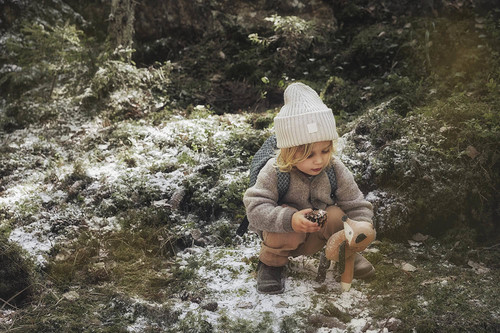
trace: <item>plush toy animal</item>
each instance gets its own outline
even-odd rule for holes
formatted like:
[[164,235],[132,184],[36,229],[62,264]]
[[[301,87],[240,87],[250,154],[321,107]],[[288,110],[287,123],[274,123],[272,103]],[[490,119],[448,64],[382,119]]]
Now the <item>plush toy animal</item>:
[[342,218],[344,226],[344,230],[339,231],[331,236],[326,244],[325,253],[327,259],[335,261],[339,263],[339,271],[341,275],[341,287],[342,291],[347,291],[350,289],[353,278],[354,268],[354,261],[356,252],[361,252],[375,239],[376,233],[372,224],[368,222],[356,221],[349,219],[346,214]]

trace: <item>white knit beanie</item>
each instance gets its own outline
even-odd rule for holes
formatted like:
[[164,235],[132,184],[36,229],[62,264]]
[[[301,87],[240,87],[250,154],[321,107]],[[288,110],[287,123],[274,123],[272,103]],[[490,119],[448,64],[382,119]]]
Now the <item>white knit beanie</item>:
[[280,111],[274,119],[274,124],[278,148],[285,148],[322,141],[328,141],[338,139],[335,120],[332,110],[324,104],[317,93],[310,87],[302,83],[293,83],[287,87],[284,93],[284,104]]

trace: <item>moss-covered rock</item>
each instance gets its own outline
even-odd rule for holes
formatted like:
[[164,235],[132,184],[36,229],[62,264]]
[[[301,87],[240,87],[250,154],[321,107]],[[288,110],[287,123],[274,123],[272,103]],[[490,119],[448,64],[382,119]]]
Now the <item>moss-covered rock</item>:
[[34,268],[33,264],[26,256],[20,247],[13,243],[8,241],[6,237],[0,233],[0,298],[2,302],[2,308],[6,308],[19,306],[29,300],[34,290]]
[[[405,118],[391,110],[389,103],[374,109],[359,118],[353,125],[353,130],[345,136],[348,143],[344,152],[354,159],[348,161],[355,173],[356,178],[376,207],[375,217],[381,234],[396,235],[402,230],[409,232],[422,231],[439,234],[456,225],[464,223],[477,229],[482,236],[492,237],[498,228],[495,222],[497,199],[496,189],[499,183],[498,175],[495,171],[498,167],[496,154],[499,135],[498,130],[499,119],[495,116],[487,116],[491,112],[480,104],[469,99],[461,101],[461,105],[467,108],[466,117],[455,114],[462,108],[452,108],[451,104],[437,105],[409,113]],[[450,119],[456,119],[456,123],[452,125]],[[454,97],[448,103],[453,103]]]

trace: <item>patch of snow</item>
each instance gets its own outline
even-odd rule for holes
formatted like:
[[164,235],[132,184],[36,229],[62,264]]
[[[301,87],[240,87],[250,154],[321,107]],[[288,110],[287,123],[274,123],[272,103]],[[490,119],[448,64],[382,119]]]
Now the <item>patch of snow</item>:
[[115,162],[111,162],[111,163],[96,165],[90,167],[86,169],[86,174],[90,177],[97,179],[106,179],[107,182],[112,183],[118,179],[123,173],[122,168]]
[[387,196],[388,195],[384,192],[377,190],[375,190],[368,193],[365,198],[367,201],[374,202],[380,201],[383,198]]
[[[181,311],[184,316],[191,312],[196,312],[202,315],[205,319],[216,327],[220,317],[225,316],[232,320],[245,319],[256,323],[263,319],[265,314],[270,314],[273,324],[272,330],[278,333],[281,320],[289,316],[298,316],[302,313],[319,311],[326,302],[334,305],[341,310],[349,313],[353,318],[346,326],[351,332],[359,332],[371,323],[372,319],[363,308],[368,301],[366,295],[354,286],[349,292],[341,293],[339,284],[334,280],[331,267],[324,284],[333,291],[325,294],[318,294],[314,289],[323,286],[314,280],[318,261],[308,257],[292,258],[292,270],[304,271],[309,275],[305,278],[287,277],[285,290],[284,294],[274,295],[259,294],[256,289],[256,278],[248,263],[250,258],[258,256],[260,241],[257,237],[249,238],[246,242],[231,249],[221,247],[193,248],[178,254],[178,262],[186,265],[190,257],[200,258],[208,264],[199,268],[198,274],[205,281],[208,292],[207,298],[211,302],[217,302],[218,306],[216,311],[203,310],[200,305],[189,301],[175,304],[174,308]],[[344,330],[327,329],[320,332],[343,332]],[[378,332],[378,330],[368,330],[364,332]]]
[[9,241],[17,243],[19,245],[30,254],[38,265],[43,266],[47,261],[45,255],[53,246],[53,242],[47,237],[45,235],[42,237],[39,232],[38,228],[29,228],[24,226],[16,228],[11,232],[9,237]]
[[104,218],[103,217],[91,216],[86,222],[90,230],[95,230],[100,232],[115,231],[120,230],[121,228],[120,224],[118,222],[115,216]]
[[0,198],[0,207],[5,207],[6,209],[13,210],[14,204],[18,203],[26,199],[26,196],[28,196],[32,189],[32,186],[25,184],[22,184],[9,188],[4,192]]
[[136,332],[138,333],[143,332],[148,328],[150,323],[149,320],[142,316],[136,319],[133,324],[129,325],[127,328],[127,332]]

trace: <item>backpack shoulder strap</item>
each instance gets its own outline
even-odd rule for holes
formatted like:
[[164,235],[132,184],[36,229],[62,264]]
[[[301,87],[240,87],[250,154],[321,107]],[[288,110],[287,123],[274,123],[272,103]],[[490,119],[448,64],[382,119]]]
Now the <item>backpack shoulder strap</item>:
[[329,179],[331,190],[330,197],[335,201],[336,198],[335,193],[337,189],[337,182],[334,168],[332,167],[334,166],[328,166],[325,170],[326,173]]
[[286,172],[282,172],[277,169],[277,177],[278,197],[278,204],[282,200],[284,196],[287,192],[290,184],[290,173]]
[[[273,135],[268,138],[254,156],[250,168],[249,183],[249,187],[254,186],[257,180],[258,175],[261,169],[265,166],[269,159],[275,156],[277,149],[277,140],[275,135]],[[278,198],[278,203],[282,199],[288,190],[290,182],[290,173],[282,172],[276,167],[277,176]]]
[[[277,143],[276,136],[272,135],[267,139],[254,156],[251,163],[249,174],[249,187],[254,186],[261,169],[265,166],[269,159],[273,157],[277,149]],[[290,174],[288,173],[282,172],[276,169],[277,174],[278,202],[280,202],[288,190],[290,182]],[[237,235],[242,236],[247,231],[249,223],[246,214],[237,231]]]
[[267,139],[254,156],[251,163],[249,177],[249,187],[252,187],[257,182],[257,177],[260,171],[265,165],[270,158],[274,156],[277,149],[277,140],[274,134]]

